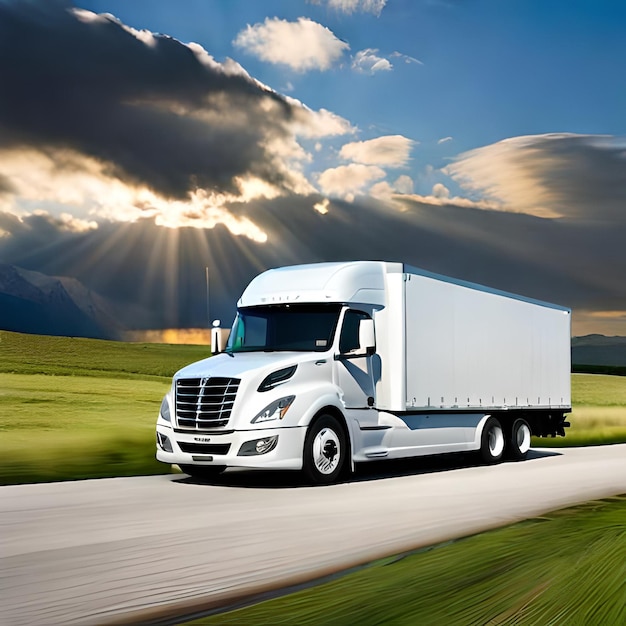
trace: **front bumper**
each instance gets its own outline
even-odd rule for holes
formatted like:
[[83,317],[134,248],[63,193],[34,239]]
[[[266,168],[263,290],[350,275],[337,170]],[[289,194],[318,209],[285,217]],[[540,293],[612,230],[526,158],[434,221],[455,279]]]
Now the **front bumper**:
[[[234,431],[219,433],[176,432],[169,426],[159,423],[156,430],[157,434],[156,459],[164,463],[209,466],[243,467],[243,468],[297,470],[302,469],[302,459],[306,427],[275,428]],[[244,444],[251,441],[273,437],[278,436],[277,444],[272,450],[264,454],[243,456],[238,454]],[[166,437],[169,445],[164,445]],[[163,448],[171,448],[171,452]]]

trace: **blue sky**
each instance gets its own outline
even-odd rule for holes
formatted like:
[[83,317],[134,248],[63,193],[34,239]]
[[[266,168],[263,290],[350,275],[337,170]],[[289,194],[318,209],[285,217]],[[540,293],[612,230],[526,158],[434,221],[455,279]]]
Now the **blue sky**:
[[[438,169],[461,152],[513,136],[559,132],[620,135],[625,134],[626,86],[623,69],[626,64],[626,4],[613,1],[509,0],[505,1],[388,0],[378,15],[363,10],[347,13],[324,2],[232,0],[194,0],[183,4],[166,0],[99,0],[82,2],[81,6],[97,12],[111,12],[129,25],[169,34],[184,42],[197,41],[221,63],[230,56],[242,65],[251,75],[280,92],[293,96],[314,109],[326,108],[351,121],[359,130],[360,140],[387,134],[400,134],[420,143],[412,153],[415,170],[430,164]],[[265,62],[233,43],[247,25],[256,25],[273,18],[293,22],[304,16],[326,27],[349,47],[327,70],[296,71],[287,65]],[[392,63],[392,69],[360,73],[351,67],[356,53],[369,49]],[[408,62],[394,52],[419,60],[421,64]],[[437,145],[437,141],[452,136],[447,145]]]
[[426,0],[83,0],[0,0],[0,79],[6,91],[0,102],[0,260],[49,274],[73,276],[105,296],[134,307],[167,310],[162,325],[191,326],[201,318],[202,300],[184,278],[197,266],[228,267],[216,284],[225,310],[255,273],[273,265],[354,258],[398,259],[427,269],[573,307],[575,333],[626,334],[626,115],[626,5],[616,1]]

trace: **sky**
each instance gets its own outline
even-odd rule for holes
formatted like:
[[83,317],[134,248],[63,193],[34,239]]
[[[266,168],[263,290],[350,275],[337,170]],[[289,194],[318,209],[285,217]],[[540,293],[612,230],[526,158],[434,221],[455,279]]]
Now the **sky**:
[[626,335],[626,4],[610,0],[206,0],[19,0],[0,0],[0,261],[48,274],[74,277],[102,295],[126,305],[130,327],[193,327],[207,324],[205,268],[209,266],[211,317],[233,318],[234,303],[249,280],[265,268],[297,263],[357,259],[400,261],[436,272],[572,307],[574,334]]

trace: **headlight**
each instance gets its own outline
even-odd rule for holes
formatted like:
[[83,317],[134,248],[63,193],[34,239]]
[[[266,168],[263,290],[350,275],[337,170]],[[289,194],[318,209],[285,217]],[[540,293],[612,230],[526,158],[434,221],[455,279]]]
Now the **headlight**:
[[167,399],[167,396],[165,396],[162,401],[160,409],[160,416],[165,420],[169,422],[171,421],[169,403]]
[[265,422],[277,419],[283,419],[287,411],[296,397],[292,395],[280,399],[273,402],[251,420],[251,423],[258,423]]
[[262,392],[267,391],[284,382],[292,377],[297,369],[297,365],[296,365],[278,370],[268,375],[262,382],[257,390],[257,391]]

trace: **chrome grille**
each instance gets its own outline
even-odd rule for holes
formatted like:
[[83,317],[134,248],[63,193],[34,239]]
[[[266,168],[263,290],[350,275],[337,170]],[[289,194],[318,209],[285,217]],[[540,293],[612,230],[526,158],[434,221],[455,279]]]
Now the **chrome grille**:
[[179,427],[188,429],[199,430],[208,429],[226,425],[230,417],[240,380],[232,378],[213,377],[209,378],[179,379],[176,383],[176,416]]

